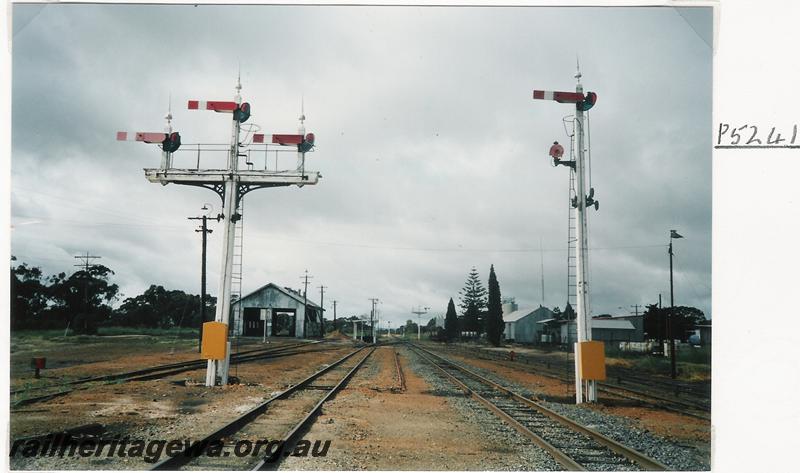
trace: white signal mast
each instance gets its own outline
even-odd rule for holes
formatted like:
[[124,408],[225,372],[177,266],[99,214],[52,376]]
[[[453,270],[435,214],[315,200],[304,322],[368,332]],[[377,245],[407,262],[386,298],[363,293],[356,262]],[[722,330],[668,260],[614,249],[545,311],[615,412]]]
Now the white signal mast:
[[[564,149],[556,141],[549,150],[555,165],[564,165],[570,167],[576,173],[576,196],[571,203],[576,215],[577,227],[576,259],[577,263],[577,305],[576,312],[577,332],[576,355],[578,346],[581,342],[592,341],[592,332],[589,302],[588,236],[586,208],[593,206],[598,210],[599,204],[594,198],[594,188],[590,189],[586,194],[586,170],[584,136],[584,112],[589,110],[596,102],[597,96],[594,92],[583,93],[583,87],[580,81],[581,75],[579,68],[575,75],[577,82],[575,92],[561,92],[534,90],[533,99],[553,100],[560,103],[576,104],[575,129],[577,154],[574,161],[562,160]],[[579,357],[575,356],[576,403],[593,402],[597,401],[597,387],[595,380],[582,380]]]
[[417,315],[418,319],[418,341],[422,340],[421,339],[421,316],[427,314],[427,313],[430,308],[431,307],[425,307],[423,310],[422,306],[418,306],[418,307],[415,311],[412,307],[412,309],[411,313]]
[[[199,161],[201,145],[197,144],[197,168],[177,168],[173,166],[173,154],[181,145],[179,133],[172,131],[171,113],[166,114],[167,125],[164,133],[135,133],[117,132],[117,140],[141,141],[161,145],[162,153],[161,167],[157,168],[145,168],[145,177],[151,182],[165,185],[169,183],[209,188],[219,195],[223,204],[221,216],[224,220],[221,274],[215,320],[229,326],[230,318],[236,222],[243,217],[237,211],[243,196],[252,190],[271,187],[316,185],[321,177],[319,172],[305,172],[305,154],[314,148],[314,133],[305,134],[304,113],[300,118],[300,134],[272,134],[272,146],[296,146],[298,159],[297,169],[291,170],[267,170],[266,162],[269,145],[264,142],[264,134],[253,133],[250,143],[241,143],[241,124],[250,117],[250,104],[242,101],[240,93],[242,86],[238,78],[233,101],[210,101],[188,100],[188,110],[204,110],[232,114],[231,138],[226,169],[201,169]],[[227,385],[230,353],[230,341],[225,348],[225,357],[217,360],[208,360],[206,386]],[[265,169],[239,169],[240,158],[245,158],[249,165],[249,153],[241,153],[242,148],[250,150],[264,149]]]

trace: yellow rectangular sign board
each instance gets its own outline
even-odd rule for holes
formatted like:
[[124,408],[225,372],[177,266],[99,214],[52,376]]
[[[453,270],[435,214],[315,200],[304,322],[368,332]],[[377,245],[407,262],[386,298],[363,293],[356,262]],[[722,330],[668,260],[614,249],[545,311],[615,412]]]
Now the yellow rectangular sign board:
[[604,349],[604,342],[600,341],[587,341],[577,343],[577,351],[576,356],[579,361],[579,369],[580,377],[584,380],[604,381],[606,378],[606,371]]
[[201,358],[209,360],[225,360],[228,331],[228,325],[220,322],[207,322],[203,324],[203,331],[201,347]]

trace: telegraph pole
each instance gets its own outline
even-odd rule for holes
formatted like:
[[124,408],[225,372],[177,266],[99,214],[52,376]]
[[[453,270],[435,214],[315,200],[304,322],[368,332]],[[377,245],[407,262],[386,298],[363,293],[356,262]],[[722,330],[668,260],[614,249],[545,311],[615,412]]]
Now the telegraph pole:
[[304,319],[303,323],[304,331],[304,338],[308,338],[307,323],[307,318],[306,313],[308,309],[307,304],[308,304],[307,299],[307,294],[308,280],[313,278],[313,276],[309,276],[307,268],[304,275],[299,278],[304,280],[304,288],[303,292],[304,302]]
[[[194,231],[202,234],[201,279],[200,313],[200,327],[198,345],[198,352],[202,352],[202,347],[203,325],[206,321],[206,301],[207,297],[206,292],[206,276],[207,272],[206,268],[207,254],[207,235],[212,233],[214,231],[207,228],[208,215],[204,215],[201,217],[188,217],[189,220],[201,220],[202,222],[201,227]],[[209,210],[207,206],[204,205],[203,210]]]
[[[84,292],[84,312],[88,312],[89,307],[88,298],[88,288],[90,277],[89,268],[94,265],[90,263],[90,260],[95,259],[100,259],[101,256],[90,255],[88,250],[85,255],[74,256],[74,258],[82,260],[82,263],[73,266],[84,268],[84,276],[83,280]],[[69,327],[69,321],[68,324]]]
[[638,316],[638,311],[639,307],[642,307],[638,304],[630,305],[635,309],[634,311],[634,315],[637,316]]
[[173,167],[173,155],[181,146],[180,134],[171,129],[171,110],[165,117],[167,123],[164,132],[117,132],[116,139],[120,141],[137,141],[158,145],[162,151],[160,168],[145,168],[145,176],[150,182],[165,185],[172,183],[207,188],[218,194],[223,202],[222,215],[224,221],[220,279],[215,321],[224,326],[223,336],[210,342],[210,352],[214,352],[214,358],[209,358],[206,376],[206,386],[227,385],[230,350],[229,334],[236,224],[242,217],[237,211],[244,195],[256,189],[276,187],[316,185],[320,178],[319,172],[305,172],[305,153],[313,150],[315,137],[312,133],[305,134],[304,113],[300,118],[299,134],[272,134],[272,146],[295,146],[300,165],[296,170],[267,170],[266,163],[263,170],[253,168],[240,172],[238,162],[243,156],[247,163],[253,151],[261,145],[265,158],[270,145],[265,143],[265,135],[260,133],[247,134],[248,142],[242,142],[240,134],[241,124],[249,119],[251,111],[250,104],[241,100],[241,81],[237,78],[234,101],[220,101],[188,100],[188,110],[203,110],[232,115],[230,146],[224,145],[228,156],[226,169],[204,169],[200,167],[201,144],[197,144],[197,168]]
[[675,341],[674,326],[675,326],[674,303],[673,278],[673,239],[684,238],[674,230],[670,230],[669,256],[670,264],[670,313],[668,327],[668,332],[670,348],[671,379],[676,379],[676,364]]
[[82,260],[82,263],[73,266],[80,267],[84,267],[84,271],[88,273],[90,267],[95,265],[90,263],[90,260],[94,259],[98,259],[103,258],[100,256],[90,255],[88,250],[85,255],[74,256],[74,258]]
[[[577,272],[576,316],[578,340],[576,344],[576,350],[584,342],[591,341],[592,335],[589,301],[589,288],[587,207],[594,206],[596,211],[600,205],[594,198],[594,189],[590,187],[588,195],[586,191],[587,172],[586,168],[584,136],[585,131],[584,112],[593,107],[598,96],[592,92],[584,93],[580,80],[582,76],[579,67],[574,77],[577,81],[575,92],[561,92],[533,90],[533,99],[553,100],[560,103],[575,104],[575,136],[577,153],[574,161],[560,160],[565,150],[556,141],[549,150],[555,165],[565,165],[575,172],[576,182],[576,194],[571,203],[575,213],[577,225],[576,231],[577,241],[576,250]],[[581,357],[575,356],[576,404],[583,403],[585,399],[591,403],[597,400],[596,380],[582,380],[581,375]]]
[[319,285],[320,293],[320,297],[321,297],[320,301],[321,315],[320,313],[321,325],[321,334],[324,338],[325,331],[324,320],[324,291],[327,287],[328,286],[321,285],[320,287]]

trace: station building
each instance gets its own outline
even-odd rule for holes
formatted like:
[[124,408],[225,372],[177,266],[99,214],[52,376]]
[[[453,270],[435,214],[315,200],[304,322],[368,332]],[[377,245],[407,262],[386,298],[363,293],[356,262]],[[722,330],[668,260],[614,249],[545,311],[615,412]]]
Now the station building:
[[324,309],[314,302],[303,297],[300,292],[287,287],[282,287],[273,283],[269,283],[244,296],[233,304],[232,309],[234,335],[262,337],[264,333],[264,324],[267,323],[268,336],[277,337],[312,338],[322,336],[322,325]]

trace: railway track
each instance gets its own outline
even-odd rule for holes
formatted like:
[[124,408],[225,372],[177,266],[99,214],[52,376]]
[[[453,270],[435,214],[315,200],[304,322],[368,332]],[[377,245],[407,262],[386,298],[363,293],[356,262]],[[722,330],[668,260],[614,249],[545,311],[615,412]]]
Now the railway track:
[[666,466],[620,443],[555,412],[540,404],[448,360],[424,348],[414,345],[409,345],[421,358],[435,367],[442,377],[455,384],[525,436],[544,449],[560,464],[568,470],[590,470],[594,471],[623,470],[635,471],[642,470],[663,471],[668,469]]
[[[300,382],[277,394],[203,438],[153,466],[152,470],[200,469],[205,470],[275,470],[294,448],[319,413],[323,404],[341,390],[374,351],[374,347],[363,347],[355,350]],[[277,444],[269,444],[260,452],[252,451],[245,455],[208,455],[206,450],[196,447],[222,442],[230,453],[230,447],[250,442],[252,446],[254,439],[256,445],[259,440],[280,440]],[[356,355],[366,351],[364,356]]]
[[[644,377],[609,369],[608,381],[598,383],[599,392],[636,402],[640,404],[662,409],[705,420],[710,420],[710,392],[706,389],[685,383],[659,380],[652,377]],[[483,353],[477,354],[456,349],[457,353],[463,355],[491,361],[500,365],[563,381],[571,386],[575,383],[571,374],[574,369],[572,365],[526,359],[522,361],[513,361]]]
[[[68,394],[78,389],[86,389],[82,385],[93,383],[126,382],[150,380],[203,368],[207,365],[207,361],[200,359],[168,364],[152,366],[144,369],[105,375],[83,378],[63,383],[38,386],[10,391],[12,398],[36,391],[56,390],[55,391],[40,395],[28,397],[12,402],[12,407],[17,407],[45,401]],[[275,348],[247,350],[231,356],[231,363],[241,363],[270,358],[275,358],[313,352],[322,350],[303,350],[323,342],[321,341],[314,341],[288,345]]]
[[405,392],[406,388],[405,376],[402,369],[399,358],[399,354],[396,347],[393,347],[395,365],[396,373],[396,386],[392,389],[396,392]]

